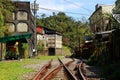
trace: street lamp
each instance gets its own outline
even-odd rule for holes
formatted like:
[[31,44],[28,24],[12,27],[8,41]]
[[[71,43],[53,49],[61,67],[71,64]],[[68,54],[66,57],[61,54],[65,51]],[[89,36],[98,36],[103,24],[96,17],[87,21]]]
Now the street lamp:
[[31,8],[33,12],[34,16],[34,29],[33,27],[34,31],[34,43],[33,52],[34,56],[36,52],[37,55],[37,48],[36,50],[37,46],[37,40],[36,27],[36,14],[39,8],[38,6],[40,5],[35,2],[38,0],[34,0],[34,3],[31,4]]

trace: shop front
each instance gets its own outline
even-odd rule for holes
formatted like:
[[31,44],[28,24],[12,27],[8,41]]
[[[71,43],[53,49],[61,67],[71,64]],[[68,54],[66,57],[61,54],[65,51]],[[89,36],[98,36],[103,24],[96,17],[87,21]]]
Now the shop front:
[[[25,43],[29,45],[27,41],[30,37],[31,37],[32,33],[26,33],[22,34],[19,34],[11,36],[0,37],[0,41],[1,45],[0,48],[1,46],[0,56],[0,60],[4,59],[8,59],[6,60],[11,59],[15,59],[24,58],[25,52],[25,47],[23,47],[24,42]],[[4,45],[5,46],[2,45],[3,43]]]

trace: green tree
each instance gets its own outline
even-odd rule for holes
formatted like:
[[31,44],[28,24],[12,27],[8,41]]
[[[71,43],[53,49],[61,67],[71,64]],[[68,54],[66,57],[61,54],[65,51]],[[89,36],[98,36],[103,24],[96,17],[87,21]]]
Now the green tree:
[[0,10],[0,27],[3,26],[4,22],[2,13],[1,12]]
[[4,22],[3,17],[3,16],[0,11],[0,37],[4,35],[2,31],[3,29],[2,30]]
[[[12,14],[11,12],[13,11],[15,7],[13,5],[15,4],[10,0],[0,0],[0,8],[1,12],[4,17],[4,20],[9,20],[11,18]],[[7,4],[6,5],[6,3],[7,3]]]
[[[14,8],[13,4],[11,0],[0,0],[0,36],[4,36],[4,34],[7,28],[7,24],[6,26],[5,22],[9,21],[12,15],[12,12],[15,7]],[[6,5],[6,3],[7,3],[7,4]]]
[[116,4],[115,2],[116,5],[114,9],[113,8],[113,13],[119,14],[120,12],[120,0],[116,0]]
[[82,21],[77,21],[73,19],[74,18],[68,16],[64,13],[62,12],[57,13],[59,14],[55,14],[54,12],[53,16],[46,17],[44,16],[38,19],[37,24],[38,25],[47,27],[47,28],[55,30],[62,33],[63,39],[63,45],[65,45],[71,47],[73,50],[78,44],[78,37],[81,37],[81,42],[83,42],[83,36],[85,36],[89,34],[91,34],[89,28],[88,29],[88,24],[87,22],[85,23],[80,22]]

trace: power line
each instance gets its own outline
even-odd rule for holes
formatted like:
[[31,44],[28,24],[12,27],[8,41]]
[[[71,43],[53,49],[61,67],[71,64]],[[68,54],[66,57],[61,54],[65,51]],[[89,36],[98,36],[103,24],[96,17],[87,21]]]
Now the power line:
[[58,10],[51,9],[47,8],[40,7],[40,9],[49,11],[54,12],[62,12],[71,14],[80,15],[84,15],[89,16],[89,14],[78,13],[70,12],[66,12]]
[[[79,20],[83,21],[82,18],[84,17],[75,17],[71,16],[71,18],[73,18],[75,20]],[[40,17],[39,14],[42,14],[40,15],[45,14],[46,18],[47,16],[51,16],[47,14],[47,15],[44,13],[42,13],[38,12],[37,15],[38,13],[37,17]],[[85,20],[86,21],[87,21],[86,17]]]
[[92,10],[88,9],[84,7],[81,7],[77,4],[73,2],[67,0],[63,0],[65,1],[76,6],[84,9],[85,10],[87,10],[91,15]]

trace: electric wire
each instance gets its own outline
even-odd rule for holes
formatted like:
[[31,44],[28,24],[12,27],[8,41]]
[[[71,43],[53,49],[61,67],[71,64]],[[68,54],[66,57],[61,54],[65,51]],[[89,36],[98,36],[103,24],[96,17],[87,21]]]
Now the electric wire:
[[39,7],[39,9],[45,10],[53,12],[62,12],[71,14],[80,15],[84,15],[89,16],[89,14],[78,13],[70,12],[66,12],[58,10],[52,9],[47,8]]
[[87,10],[91,15],[91,11],[92,13],[93,11],[84,7],[81,7],[77,4],[73,2],[67,0],[63,0],[65,1],[76,6],[84,9],[85,10]]

